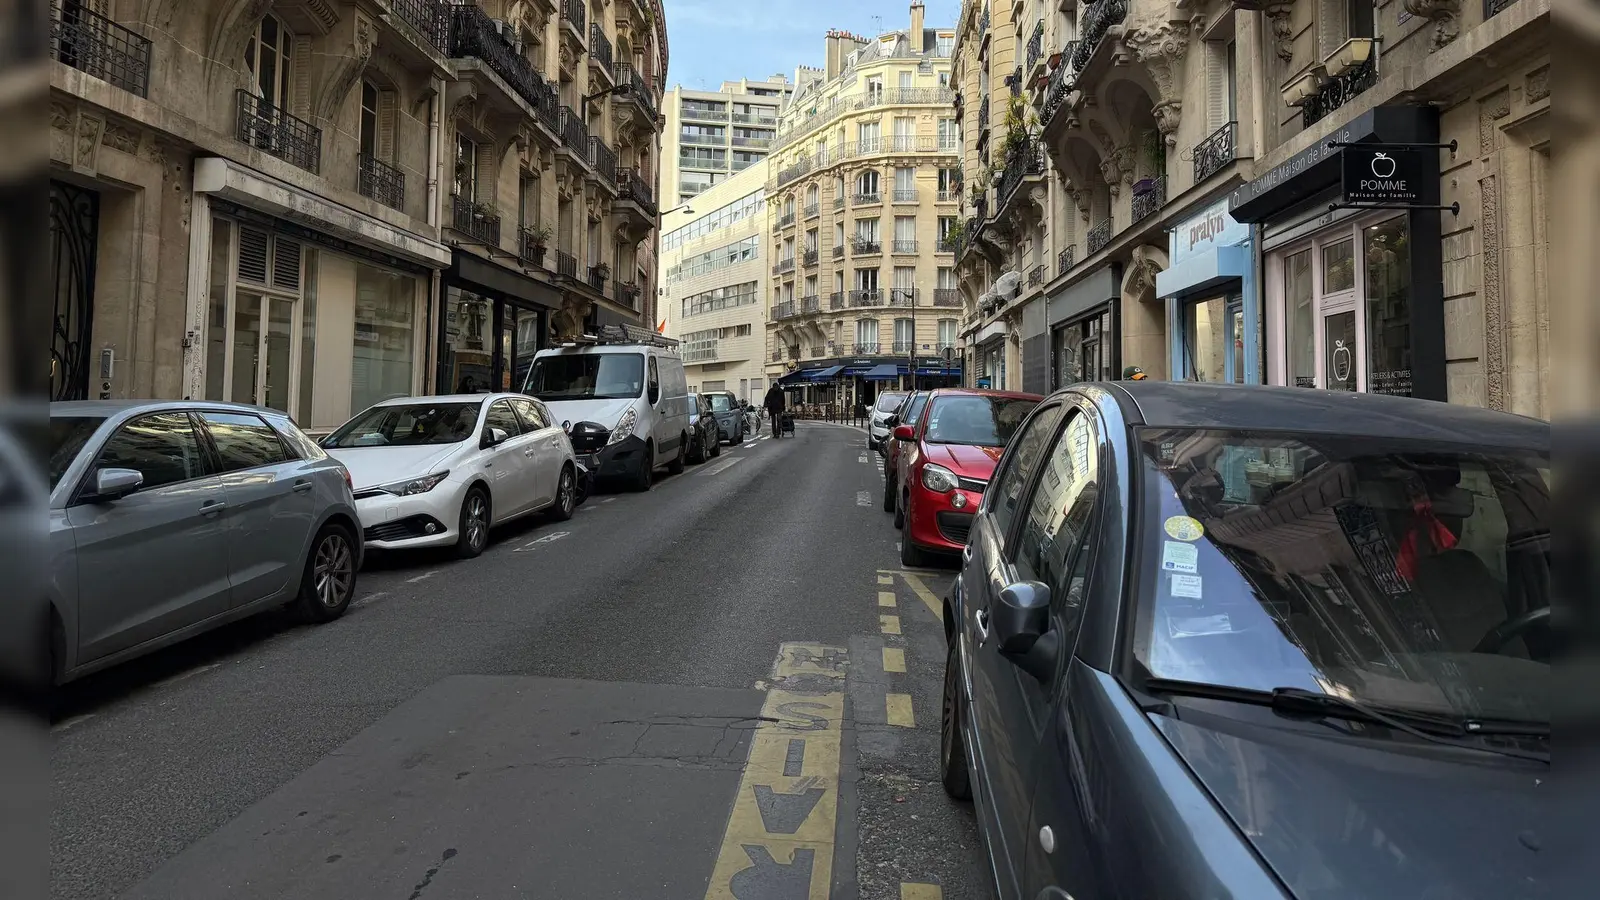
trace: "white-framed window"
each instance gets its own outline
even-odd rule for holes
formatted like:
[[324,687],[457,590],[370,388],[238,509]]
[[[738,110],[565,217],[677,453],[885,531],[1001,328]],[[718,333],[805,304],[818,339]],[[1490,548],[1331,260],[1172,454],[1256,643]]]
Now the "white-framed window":
[[246,48],[245,57],[247,70],[254,76],[253,85],[258,97],[268,105],[278,109],[287,109],[290,103],[294,36],[277,16],[269,14],[263,16]]
[[878,320],[869,318],[856,320],[856,343],[860,352],[875,353],[879,340]]
[[877,291],[879,287],[879,270],[875,268],[860,268],[855,270],[855,290],[862,291]]
[[858,174],[856,180],[856,194],[862,198],[874,198],[880,195],[880,173],[875,169],[867,169]]
[[955,346],[957,336],[958,320],[951,318],[942,318],[937,321],[937,343],[940,348]]
[[856,219],[856,240],[860,242],[877,243],[880,238],[879,224],[880,220],[876,218]]

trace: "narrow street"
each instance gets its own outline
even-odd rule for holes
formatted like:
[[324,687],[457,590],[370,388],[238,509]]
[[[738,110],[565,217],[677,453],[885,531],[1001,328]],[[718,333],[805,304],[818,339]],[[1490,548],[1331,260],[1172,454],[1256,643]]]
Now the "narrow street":
[[265,615],[71,685],[53,736],[52,885],[56,898],[684,898],[985,898],[971,808],[947,801],[937,781],[940,691],[945,651],[938,606],[952,572],[900,570],[895,531],[881,507],[881,465],[855,428],[802,422],[795,439],[751,441],[640,494],[599,492],[568,523],[524,522],[500,531],[482,558],[461,563],[437,554],[370,559],[351,612],[333,625],[311,629]]

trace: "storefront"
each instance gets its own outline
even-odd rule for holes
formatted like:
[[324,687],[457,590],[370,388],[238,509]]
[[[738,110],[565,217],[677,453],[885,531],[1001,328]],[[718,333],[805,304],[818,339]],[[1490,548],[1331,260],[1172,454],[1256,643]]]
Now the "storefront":
[[429,288],[433,272],[449,260],[445,246],[332,203],[227,160],[212,157],[197,160],[195,225],[191,234],[191,354],[186,360],[186,396],[266,406],[287,412],[308,431],[330,430],[373,402],[425,392]]
[[1046,300],[1045,314],[1050,333],[1051,390],[1080,382],[1118,379],[1121,361],[1119,324],[1117,320],[1117,301],[1122,277],[1118,266],[1104,267],[1076,281]]
[[973,354],[976,361],[974,368],[974,386],[983,389],[1004,389],[1006,385],[1006,340],[1009,330],[1004,319],[997,319],[976,333],[973,338]]
[[549,345],[549,320],[552,312],[561,308],[561,295],[554,287],[456,247],[452,252],[451,266],[441,281],[441,317],[438,332],[438,371],[435,386],[436,393],[463,393],[520,390],[537,351]]
[[[1426,107],[1377,107],[1250,184],[1235,190],[1230,202],[1235,220],[1258,223],[1264,300],[1267,383],[1447,400],[1444,334],[1441,221],[1452,214],[1438,211],[1439,163],[1437,111]],[[1392,191],[1381,209],[1374,202],[1347,209],[1368,178],[1407,187],[1401,204]],[[1374,171],[1352,185],[1347,183],[1346,163],[1364,165]],[[1379,143],[1383,151],[1327,145],[1330,140],[1339,144]]]
[[1253,384],[1264,384],[1265,364],[1264,324],[1256,279],[1250,228],[1229,215],[1229,200],[1224,197],[1177,224],[1169,235],[1169,268],[1156,275],[1157,296],[1165,300],[1170,351],[1170,369],[1175,380]]

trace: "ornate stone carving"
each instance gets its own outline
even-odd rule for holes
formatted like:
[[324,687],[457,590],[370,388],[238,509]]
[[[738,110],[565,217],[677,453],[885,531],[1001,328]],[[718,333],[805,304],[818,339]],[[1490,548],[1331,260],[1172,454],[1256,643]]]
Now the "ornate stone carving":
[[73,118],[71,109],[62,103],[52,101],[49,105],[49,119],[51,127],[58,130],[70,132],[72,128]]
[[1168,267],[1168,258],[1165,250],[1149,245],[1138,245],[1131,250],[1122,285],[1122,294],[1124,298],[1142,299],[1154,299],[1154,291],[1157,274]]
[[1495,150],[1497,143],[1495,139],[1496,127],[1495,122],[1509,114],[1509,91],[1503,88],[1480,102],[1479,134],[1480,138],[1480,155],[1487,155]]
[[1181,85],[1175,83],[1176,69],[1186,54],[1189,40],[1188,23],[1168,21],[1133,29],[1125,33],[1122,40],[1149,73],[1157,89],[1159,102],[1181,100]]
[[1113,198],[1118,196],[1121,174],[1120,170],[1115,159],[1108,156],[1099,162],[1099,171]]
[[103,119],[86,114],[79,110],[76,132],[77,137],[73,155],[73,168],[93,173],[96,168],[97,152],[105,124]]
[[1176,149],[1177,141],[1176,135],[1180,125],[1182,104],[1179,100],[1159,102],[1152,110],[1158,130],[1169,149]]
[[1273,45],[1277,56],[1286,65],[1292,63],[1294,58],[1292,25],[1291,20],[1294,4],[1293,0],[1281,0],[1281,2],[1270,2],[1264,8],[1264,12],[1271,22]]
[[351,41],[343,55],[334,57],[313,106],[313,115],[320,119],[327,120],[334,118],[340,106],[361,76],[373,52],[378,36],[376,24],[367,16],[356,14]]
[[140,142],[140,133],[134,128],[113,122],[106,126],[102,139],[103,144],[124,153],[133,154],[137,153]]
[[1490,409],[1505,409],[1505,387],[1506,365],[1504,338],[1504,316],[1500,262],[1501,245],[1499,204],[1496,176],[1488,174],[1480,180],[1480,220],[1482,255],[1482,298],[1484,321],[1484,361],[1487,404]]
[[1430,52],[1435,51],[1456,39],[1460,30],[1461,0],[1404,0],[1403,5],[1406,11],[1415,16],[1426,18],[1434,22],[1434,31],[1431,41]]

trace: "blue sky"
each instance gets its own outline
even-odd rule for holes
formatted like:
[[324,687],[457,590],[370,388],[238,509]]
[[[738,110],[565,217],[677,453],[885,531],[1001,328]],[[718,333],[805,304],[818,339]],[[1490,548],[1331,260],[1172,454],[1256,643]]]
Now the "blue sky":
[[[796,65],[822,66],[823,34],[834,27],[869,36],[885,31],[905,29],[909,23],[909,2],[849,0],[664,0],[670,55],[666,86],[682,85],[690,89],[716,90],[722,81],[743,77],[762,78],[781,72],[792,77]],[[925,28],[953,28],[960,6],[959,0],[925,0]]]

